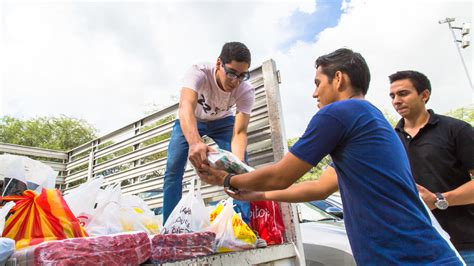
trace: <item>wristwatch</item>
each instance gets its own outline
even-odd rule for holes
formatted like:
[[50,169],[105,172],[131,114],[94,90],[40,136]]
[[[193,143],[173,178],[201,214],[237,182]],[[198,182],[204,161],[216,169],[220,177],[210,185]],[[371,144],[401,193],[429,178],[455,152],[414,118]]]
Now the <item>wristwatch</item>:
[[230,180],[236,174],[229,173],[229,174],[225,176],[224,180],[224,184],[223,185],[225,189],[231,193],[233,193],[237,194],[239,191],[238,189],[232,186],[231,187]]
[[435,193],[436,197],[436,202],[434,203],[435,205],[438,209],[443,210],[447,209],[449,205],[448,202],[442,194],[438,192]]

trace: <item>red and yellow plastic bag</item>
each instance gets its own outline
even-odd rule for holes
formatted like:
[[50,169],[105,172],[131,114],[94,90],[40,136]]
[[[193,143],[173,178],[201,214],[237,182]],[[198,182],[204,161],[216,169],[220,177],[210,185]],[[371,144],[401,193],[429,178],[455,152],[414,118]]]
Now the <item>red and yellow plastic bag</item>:
[[13,213],[6,221],[3,236],[16,240],[16,249],[20,249],[28,246],[32,246],[46,241],[88,236],[78,220],[73,214],[69,208],[58,190],[54,189],[43,189],[39,195],[31,190],[24,191],[22,195],[1,197],[2,200],[9,201],[15,201],[16,205],[9,211]]

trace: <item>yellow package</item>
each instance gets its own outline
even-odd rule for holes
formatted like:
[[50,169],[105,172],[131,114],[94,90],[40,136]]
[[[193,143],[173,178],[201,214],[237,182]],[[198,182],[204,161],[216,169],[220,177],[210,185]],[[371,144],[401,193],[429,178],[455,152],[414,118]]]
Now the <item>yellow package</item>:
[[236,251],[247,249],[255,248],[256,239],[256,235],[250,228],[233,209],[233,199],[231,197],[225,201],[221,201],[211,213],[210,216],[211,223],[210,230],[216,234],[217,253],[227,252]]

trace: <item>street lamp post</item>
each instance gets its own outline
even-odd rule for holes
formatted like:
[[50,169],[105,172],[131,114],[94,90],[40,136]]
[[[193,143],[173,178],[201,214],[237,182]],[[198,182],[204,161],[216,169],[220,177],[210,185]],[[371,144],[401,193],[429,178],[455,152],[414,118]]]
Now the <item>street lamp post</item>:
[[[461,46],[463,49],[468,47],[470,44],[470,42],[467,35],[468,34],[470,33],[470,24],[468,23],[463,23],[463,27],[455,27],[450,24],[455,21],[455,18],[450,18],[446,17],[446,18],[438,21],[439,24],[443,24],[447,23],[452,34],[456,48],[460,57],[470,86],[473,91],[474,89],[470,76],[470,75],[465,62],[459,46],[458,43],[461,43]],[[454,29],[461,30],[461,34],[462,38],[461,40],[458,40],[455,34]]]

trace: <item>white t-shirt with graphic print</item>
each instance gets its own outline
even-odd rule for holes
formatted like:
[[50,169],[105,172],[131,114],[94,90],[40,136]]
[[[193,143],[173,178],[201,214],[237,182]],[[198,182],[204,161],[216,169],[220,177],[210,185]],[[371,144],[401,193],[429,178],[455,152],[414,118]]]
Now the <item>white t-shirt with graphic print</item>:
[[226,92],[219,88],[215,75],[215,65],[207,63],[193,65],[186,74],[183,81],[183,87],[191,89],[197,92],[198,96],[198,101],[196,107],[195,114],[197,121],[208,121],[217,120],[226,117],[235,115],[236,111],[247,114],[251,113],[252,108],[255,98],[255,91],[249,83],[245,82],[241,82],[239,86],[230,92]]

